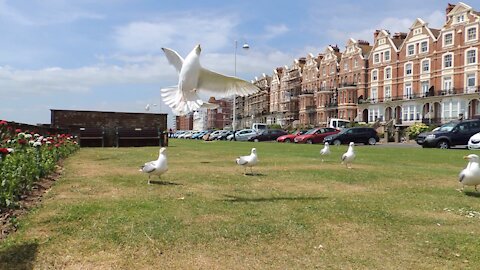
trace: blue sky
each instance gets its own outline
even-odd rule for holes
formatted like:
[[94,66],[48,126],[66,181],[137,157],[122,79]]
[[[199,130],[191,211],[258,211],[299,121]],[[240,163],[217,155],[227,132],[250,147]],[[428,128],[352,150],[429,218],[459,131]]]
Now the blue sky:
[[[447,1],[426,0],[380,1],[309,1],[305,0],[289,1],[197,1],[85,0],[81,1],[55,0],[41,0],[21,1],[0,0],[0,119],[29,123],[50,123],[50,109],[98,110],[132,112],[143,112],[147,103],[161,104],[152,108],[149,112],[170,112],[160,99],[160,88],[176,84],[177,76],[173,67],[168,65],[161,49],[167,47],[174,49],[184,56],[197,44],[202,44],[201,62],[203,66],[215,71],[230,75],[234,74],[234,41],[250,43],[250,51],[239,50],[237,56],[237,75],[243,79],[250,80],[265,73],[270,75],[275,67],[292,64],[293,60],[309,53],[316,54],[323,51],[328,44],[338,44],[342,49],[349,37],[372,41],[374,29],[385,29],[406,32],[417,16],[423,19],[433,27],[440,28],[444,22]],[[480,0],[464,2],[480,11]]]

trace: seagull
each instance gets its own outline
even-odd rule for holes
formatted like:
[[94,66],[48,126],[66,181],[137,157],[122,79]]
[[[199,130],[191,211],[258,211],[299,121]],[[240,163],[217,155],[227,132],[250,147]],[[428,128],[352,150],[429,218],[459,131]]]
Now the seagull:
[[469,161],[465,169],[460,172],[459,177],[459,181],[462,185],[461,191],[463,191],[465,185],[470,186],[475,186],[475,190],[478,191],[477,186],[480,185],[480,175],[479,156],[474,154],[471,154],[467,156],[462,157],[465,159],[469,160]]
[[261,89],[251,83],[236,77],[227,76],[209,70],[202,67],[199,60],[201,48],[198,44],[184,59],[174,50],[167,48],[162,48],[169,63],[175,67],[179,75],[178,81],[178,85],[161,89],[161,94],[165,103],[172,108],[173,112],[179,115],[184,115],[201,108],[216,109],[218,105],[203,101],[198,94],[200,93],[209,92],[215,95],[222,96],[229,96],[236,95],[243,96],[255,93]]
[[245,168],[244,174],[246,175],[246,167],[250,167],[251,171],[252,176],[253,175],[253,171],[252,167],[256,165],[258,162],[258,160],[256,152],[256,148],[252,148],[251,150],[251,154],[247,156],[241,156],[236,159],[236,163],[239,165],[244,166]]
[[354,143],[352,142],[350,142],[349,147],[347,151],[347,152],[342,155],[342,164],[345,164],[346,166],[346,167],[351,169],[351,163],[353,162],[355,158],[354,147]]
[[322,155],[322,162],[324,162],[324,160],[323,156],[330,155],[331,153],[329,146],[329,144],[330,143],[326,142],[325,141],[324,148],[320,150],[320,154]]
[[166,149],[167,148],[163,147],[159,149],[159,156],[157,160],[148,162],[143,165],[139,171],[141,172],[148,173],[149,178],[148,179],[148,184],[150,184],[150,179],[151,175],[158,175],[158,176],[160,180],[161,175],[167,171],[168,170],[166,153]]

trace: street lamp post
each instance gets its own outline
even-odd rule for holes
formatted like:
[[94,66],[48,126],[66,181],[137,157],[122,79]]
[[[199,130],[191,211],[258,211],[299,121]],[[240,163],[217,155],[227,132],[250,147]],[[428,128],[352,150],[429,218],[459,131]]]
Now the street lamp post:
[[[235,133],[236,127],[236,96],[234,93],[233,98],[233,114],[232,125],[232,129]],[[237,49],[238,43],[236,39],[234,42],[234,74],[235,78],[237,76],[236,72],[237,66]],[[247,50],[250,48],[248,44],[246,43],[244,43],[242,47],[243,49]]]

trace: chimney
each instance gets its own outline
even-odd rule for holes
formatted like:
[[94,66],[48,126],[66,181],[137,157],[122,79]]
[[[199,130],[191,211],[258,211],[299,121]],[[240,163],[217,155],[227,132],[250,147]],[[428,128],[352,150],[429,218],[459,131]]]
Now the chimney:
[[374,35],[374,40],[376,40],[378,35],[379,34],[381,30],[375,30]]
[[369,45],[369,42],[365,40],[358,40],[358,44],[361,45]]
[[393,36],[392,38],[395,40],[402,40],[406,38],[407,34],[408,33],[400,32],[396,32]]
[[446,13],[446,21],[448,21],[448,14],[452,11],[455,6],[455,4],[452,4],[448,3],[447,6],[446,11],[445,9]]

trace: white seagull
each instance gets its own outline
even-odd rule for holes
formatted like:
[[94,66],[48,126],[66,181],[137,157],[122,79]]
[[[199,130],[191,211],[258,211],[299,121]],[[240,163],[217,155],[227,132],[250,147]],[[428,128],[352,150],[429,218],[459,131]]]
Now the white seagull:
[[480,175],[479,156],[474,154],[469,154],[471,155],[465,156],[463,158],[468,160],[469,161],[465,169],[460,172],[459,177],[459,181],[462,185],[461,191],[463,191],[464,187],[467,186],[475,186],[475,190],[478,191],[476,186],[480,185]]
[[216,73],[204,68],[200,64],[199,57],[201,52],[201,48],[198,44],[184,59],[174,50],[166,48],[162,48],[166,56],[169,63],[175,67],[179,75],[178,85],[171,87],[161,89],[161,94],[165,103],[172,108],[173,112],[179,115],[184,115],[200,108],[217,108],[218,105],[209,103],[200,99],[199,93],[209,92],[215,96],[219,96],[223,97],[235,95],[243,96],[251,94],[261,90],[251,83],[241,79]]
[[323,156],[330,155],[331,153],[329,146],[329,144],[330,143],[326,142],[325,141],[324,148],[320,150],[320,153],[322,157],[322,162],[324,162],[324,160]]
[[247,156],[241,156],[236,159],[236,163],[239,165],[244,166],[245,170],[244,173],[246,176],[246,168],[249,167],[250,167],[251,171],[252,176],[253,175],[253,171],[252,167],[256,165],[258,162],[258,160],[256,152],[256,148],[252,148],[251,150],[251,154]]
[[351,163],[353,162],[355,158],[354,147],[354,143],[352,142],[350,142],[349,147],[347,151],[347,152],[342,155],[342,164],[345,164],[346,166],[346,167],[351,169]]
[[159,156],[157,160],[148,162],[143,165],[139,171],[143,172],[148,174],[148,184],[150,184],[150,177],[153,175],[158,175],[158,176],[160,180],[160,176],[168,170],[167,162],[166,149],[165,147],[161,147],[159,151]]

